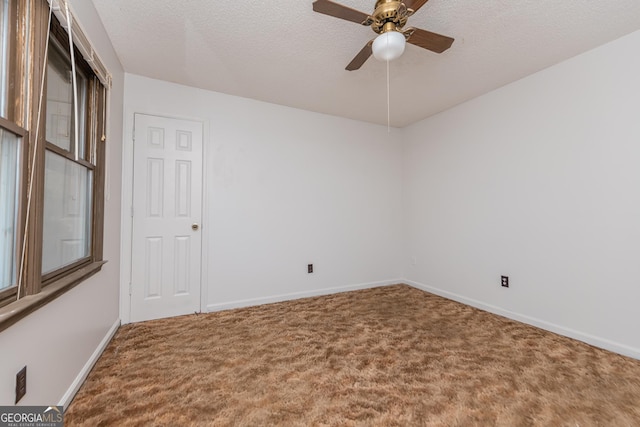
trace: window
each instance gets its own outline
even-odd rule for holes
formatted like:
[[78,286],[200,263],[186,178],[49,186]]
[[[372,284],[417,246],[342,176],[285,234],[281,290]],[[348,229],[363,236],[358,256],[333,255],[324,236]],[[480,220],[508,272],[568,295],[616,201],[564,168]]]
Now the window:
[[0,92],[2,96],[0,99],[0,117],[7,117],[8,87],[8,83],[9,76],[8,69],[10,61],[9,60],[9,42],[11,33],[10,20],[11,17],[9,0],[1,0],[0,5],[0,79]]
[[16,292],[15,287],[17,275],[17,257],[19,236],[20,200],[21,189],[24,183],[22,177],[23,138],[27,135],[26,130],[15,123],[15,113],[9,106],[15,92],[11,90],[11,81],[15,75],[13,55],[17,27],[15,6],[8,0],[0,0],[0,306],[6,299],[15,298]]
[[0,209],[3,213],[0,217],[0,292],[15,285],[16,275],[16,255],[18,206],[19,170],[19,154],[20,138],[6,129],[0,128]]
[[70,160],[51,151],[47,151],[45,157],[45,176],[42,265],[42,275],[47,274],[91,256],[91,216],[92,170]]
[[[42,254],[42,273],[45,277],[56,270],[86,259],[91,256],[91,242],[92,184],[94,167],[86,156],[86,146],[96,142],[86,138],[88,109],[87,94],[90,90],[88,74],[90,70],[84,71],[80,69],[81,64],[76,64],[76,95],[74,96],[71,58],[65,54],[57,39],[52,36],[48,53],[46,95],[46,145],[44,183],[44,204]],[[78,122],[77,130],[75,125],[76,115]]]
[[[98,271],[103,263],[102,256],[105,122],[108,75],[81,31],[72,24],[71,28],[74,47],[71,53],[68,32],[51,11],[47,0],[0,1],[0,331]],[[67,5],[65,0],[49,0],[60,17],[64,20]]]

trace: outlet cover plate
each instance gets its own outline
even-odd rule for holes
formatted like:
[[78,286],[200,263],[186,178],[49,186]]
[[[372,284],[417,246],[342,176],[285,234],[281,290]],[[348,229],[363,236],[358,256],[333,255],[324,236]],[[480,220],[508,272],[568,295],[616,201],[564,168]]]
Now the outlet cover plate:
[[16,396],[15,403],[17,404],[22,397],[26,394],[27,378],[27,368],[26,366],[18,372],[16,376]]
[[501,286],[504,287],[509,287],[509,277],[507,276],[501,276]]

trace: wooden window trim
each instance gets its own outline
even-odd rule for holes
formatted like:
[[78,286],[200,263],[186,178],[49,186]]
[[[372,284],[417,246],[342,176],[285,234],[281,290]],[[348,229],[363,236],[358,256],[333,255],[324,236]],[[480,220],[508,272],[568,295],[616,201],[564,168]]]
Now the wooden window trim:
[[[15,52],[17,46],[19,46],[18,39],[20,37],[18,29],[18,5],[14,2],[9,2],[9,8],[8,12],[9,16],[9,20],[12,24],[11,28],[8,29],[8,52],[6,52],[8,60],[7,68],[8,70],[8,78],[9,82],[15,82],[17,73],[16,66],[16,60],[17,52]],[[10,101],[16,98],[17,91],[20,89],[13,84],[7,84],[7,101]],[[8,121],[16,121],[16,112],[10,102],[7,102],[7,116]]]
[[45,287],[36,294],[27,296],[0,308],[0,331],[3,331],[21,319],[70,290],[85,280],[99,272],[106,261],[95,261],[69,274]]
[[75,159],[72,153],[57,146],[57,145],[47,142],[46,145],[46,150],[54,153],[68,160],[86,168],[92,171],[96,170],[96,166],[92,164],[88,161],[83,159]]
[[18,136],[22,138],[24,138],[28,136],[28,131],[27,131],[14,123],[4,118],[0,117],[0,128],[3,128]]
[[[16,301],[17,286],[0,291],[0,332],[100,271],[103,265],[104,219],[105,151],[106,102],[107,90],[78,50],[74,45],[76,67],[88,76],[87,89],[84,159],[75,160],[73,155],[46,141],[46,104],[42,108],[39,136],[35,131],[38,114],[38,95],[46,84],[40,79],[48,61],[44,42],[48,37],[49,7],[46,0],[27,0],[18,2],[10,2],[15,27],[10,36],[10,77],[12,81],[7,118],[0,117],[0,126],[22,137],[21,166],[21,185],[19,191],[18,243],[16,253],[19,268],[20,260],[24,257],[24,267],[20,298]],[[41,271],[44,197],[44,160],[47,150],[56,153],[92,171],[91,255],[44,275]],[[68,46],[68,35],[54,17],[51,35],[61,46]],[[31,173],[32,161],[34,165],[31,202],[27,213],[27,188]],[[23,255],[23,240],[26,240],[26,249]]]
[[77,260],[72,263],[62,266],[53,271],[42,274],[42,288],[50,284],[55,282],[58,278],[62,278],[71,272],[79,268],[84,265],[87,265],[93,262],[91,256],[87,256]]
[[[46,132],[41,132],[41,149],[43,158],[48,150],[91,171],[93,175],[92,182],[91,240],[90,255],[78,260],[73,263],[44,274],[40,271],[40,291],[55,283],[56,277],[63,277],[84,264],[102,260],[102,249],[97,253],[93,250],[97,247],[94,242],[98,240],[102,245],[103,239],[103,220],[96,217],[104,215],[103,202],[103,191],[104,180],[97,182],[96,173],[104,168],[104,157],[96,155],[96,166],[90,162],[92,144],[103,145],[97,135],[100,125],[100,119],[97,115],[100,106],[96,104],[97,99],[105,100],[99,96],[101,87],[97,85],[97,77],[78,49],[74,45],[74,51],[76,67],[89,76],[87,83],[87,101],[85,107],[85,142],[84,146],[85,156],[88,160],[75,158],[72,152],[59,147],[52,143],[46,141]],[[53,45],[68,46],[68,35],[56,18],[52,16],[50,37],[55,40],[50,41],[49,49],[57,48]],[[35,196],[42,201],[41,209],[44,209],[44,174],[42,174],[42,191]],[[96,115],[99,120],[94,123],[91,118]],[[63,49],[63,55],[68,55]],[[96,197],[99,192],[100,200]],[[95,133],[92,126],[96,126]],[[46,60],[43,66],[47,66]],[[95,92],[99,92],[97,98]],[[39,215],[42,217],[42,210]],[[95,227],[100,224],[100,228]]]
[[0,311],[2,307],[12,303],[12,298],[14,302],[15,300],[15,296],[17,293],[17,289],[16,285],[11,287],[7,288],[0,291]]
[[[10,121],[0,116],[0,128],[20,137],[22,146],[20,152],[23,153],[29,137],[29,132]],[[21,246],[24,226],[23,203],[23,197],[18,197],[18,209],[19,215],[16,223],[18,228],[18,232],[16,235],[16,250],[15,252],[17,260],[21,251]],[[0,308],[11,303],[11,299],[17,295],[17,287],[15,285],[0,291]],[[23,158],[20,165],[22,172],[20,175],[20,182],[24,182],[27,176],[25,168],[27,164],[26,159]]]

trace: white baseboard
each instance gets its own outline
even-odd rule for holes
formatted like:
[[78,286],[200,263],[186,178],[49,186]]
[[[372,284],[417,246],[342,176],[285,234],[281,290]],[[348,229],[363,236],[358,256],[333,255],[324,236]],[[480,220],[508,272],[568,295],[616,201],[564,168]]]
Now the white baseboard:
[[595,336],[536,318],[509,311],[502,308],[456,294],[431,286],[405,279],[402,282],[421,290],[477,308],[514,320],[534,326],[574,339],[578,340],[597,347],[640,360],[640,349],[632,347],[603,338]]
[[116,321],[108,331],[102,340],[89,359],[85,364],[58,404],[58,406],[63,406],[65,411],[84,382],[93,367],[113,337],[120,326],[120,319],[117,319]]
[[209,304],[206,307],[207,312],[212,312],[238,308],[279,302],[317,296],[326,295],[356,290],[372,288],[391,285],[393,284],[402,283],[401,279],[388,280],[338,287],[325,288],[308,291],[276,295],[265,297],[231,301],[223,303]]

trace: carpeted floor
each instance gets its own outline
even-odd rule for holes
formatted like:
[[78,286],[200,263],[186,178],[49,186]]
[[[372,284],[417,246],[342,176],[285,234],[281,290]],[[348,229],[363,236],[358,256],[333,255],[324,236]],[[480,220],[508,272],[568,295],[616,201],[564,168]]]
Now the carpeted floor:
[[417,290],[406,285],[398,285],[208,314],[193,315],[122,326],[117,333],[65,414],[65,425],[110,426],[150,425],[177,426],[249,425],[254,426],[360,425],[383,426],[431,425],[442,426],[640,426],[640,362]]

